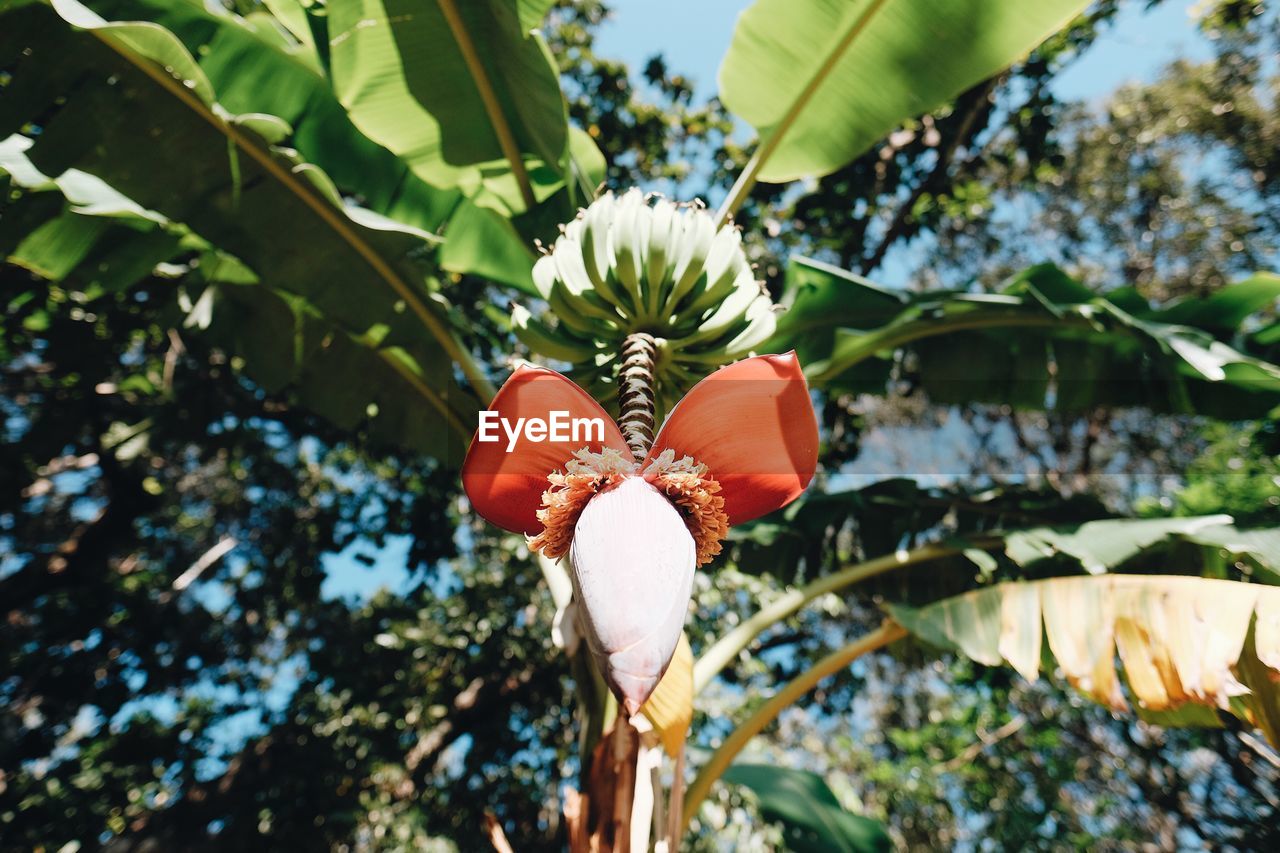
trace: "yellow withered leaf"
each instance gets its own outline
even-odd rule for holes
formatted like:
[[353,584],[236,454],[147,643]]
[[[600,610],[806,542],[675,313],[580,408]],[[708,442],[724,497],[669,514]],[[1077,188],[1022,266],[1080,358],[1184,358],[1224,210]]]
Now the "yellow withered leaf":
[[642,707],[641,712],[651,723],[660,736],[664,749],[670,756],[675,757],[685,743],[692,719],[693,709],[693,655],[686,635],[682,633],[672,660],[658,685]]
[[[951,646],[986,665],[1008,663],[1030,680],[1038,677],[1045,646],[1066,678],[1088,696],[1116,711],[1128,710],[1131,699],[1139,716],[1166,725],[1214,725],[1219,711],[1235,714],[1261,729],[1274,744],[1280,741],[1280,587],[1188,576],[1103,575],[1000,584],[919,608],[889,607],[896,621],[928,641]],[[1123,670],[1128,699],[1117,666],[1117,657]]]
[[1028,680],[1035,680],[1038,674],[1042,652],[1041,612],[1038,591],[1029,585],[1018,585],[1010,588],[1001,601],[1001,629],[997,647],[998,653]]

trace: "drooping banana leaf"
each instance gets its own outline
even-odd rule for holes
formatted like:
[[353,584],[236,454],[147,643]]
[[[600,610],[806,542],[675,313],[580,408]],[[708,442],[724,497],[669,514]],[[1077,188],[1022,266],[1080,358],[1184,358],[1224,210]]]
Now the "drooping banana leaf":
[[0,203],[0,259],[51,281],[74,283],[74,288],[86,301],[127,288],[151,275],[156,266],[204,244],[200,241],[189,243],[190,233],[117,193],[95,176],[70,169],[54,181],[40,173],[25,155],[32,141],[19,134],[0,141],[0,173],[10,182],[10,191]]
[[[243,117],[260,117],[252,126],[261,133],[273,124],[279,138],[270,139],[297,151],[302,160],[319,168],[343,197],[359,199],[360,205],[403,225],[437,233],[472,206],[457,189],[444,189],[429,185],[414,173],[408,164],[361,133],[351,121],[320,66],[286,42],[278,26],[303,33],[327,19],[293,1],[269,4],[274,20],[264,11],[254,13],[266,21],[246,20],[218,7],[182,0],[87,0],[83,7],[107,21],[156,24],[176,36],[204,74],[221,110]],[[460,238],[459,245],[442,247],[440,262],[450,272],[474,274],[527,290],[532,290],[530,271],[535,258],[530,241],[497,213],[479,221],[473,213],[450,232]],[[570,137],[586,182],[593,186],[602,180],[603,167],[597,148],[577,130]],[[74,5],[61,0],[55,7],[75,16]],[[480,254],[472,248],[478,240],[488,249]]]
[[1080,410],[1099,405],[1140,406],[1164,412],[1193,412],[1232,420],[1260,416],[1280,403],[1280,368],[1232,347],[1246,314],[1280,295],[1280,278],[1261,274],[1204,300],[1185,301],[1166,309],[1154,309],[1125,290],[1120,302],[1096,294],[1052,265],[1035,266],[1012,278],[998,294],[945,291],[911,293],[881,288],[856,275],[798,256],[789,263],[783,303],[788,307],[769,346],[797,350],[813,382],[832,391],[881,392],[900,354],[910,351],[917,357],[921,384],[935,402],[996,402],[1036,409]]
[[0,224],[0,258],[50,281],[76,281],[75,289],[88,300],[126,289],[149,276],[158,265],[184,252],[184,240],[181,234],[148,224],[81,215],[62,206],[56,194],[44,193],[33,196],[24,196],[7,205],[0,205],[0,212],[5,218]]
[[290,33],[298,45],[290,51],[302,54],[318,68],[323,68],[328,46],[327,31],[323,29],[323,9],[317,4],[304,5],[302,0],[263,0],[263,4],[271,17]]
[[1165,323],[1190,325],[1210,332],[1220,337],[1231,338],[1247,319],[1275,305],[1280,298],[1280,274],[1260,272],[1204,297],[1186,297],[1150,314],[1144,314],[1142,318]]
[[893,573],[871,586],[888,600],[917,606],[970,591],[975,584],[1063,576],[1118,574],[1162,575],[1173,574],[1232,580],[1245,578],[1270,585],[1280,585],[1280,528],[1238,528],[1228,515],[1148,519],[1106,518],[1081,522],[961,535],[947,540],[958,552],[953,559],[936,561],[924,568]]
[[[260,29],[218,6],[181,0],[89,0],[83,5],[107,21],[140,21],[158,25],[176,36],[205,77],[220,108],[236,116],[260,114],[279,118],[288,128],[284,143],[324,172],[343,196],[359,198],[361,205],[405,225],[437,233],[462,199],[457,189],[442,189],[422,181],[402,160],[361,133],[351,121],[321,70],[300,60],[278,41],[263,37]],[[290,5],[276,2],[269,8],[287,10]],[[294,7],[305,16],[305,10],[294,1]]]
[[185,322],[191,333],[203,333],[206,341],[245,361],[247,374],[268,392],[291,391],[299,404],[346,430],[364,429],[374,444],[432,456],[449,468],[460,467],[476,415],[450,393],[436,403],[422,389],[449,387],[449,363],[437,349],[413,334],[412,323],[405,318],[358,340],[327,322],[302,300],[250,283],[212,282]]
[[[737,563],[744,572],[766,571],[792,581],[787,572],[814,574],[823,570],[825,554],[836,549],[842,532],[856,533],[859,559],[874,559],[910,546],[948,518],[955,537],[975,537],[1036,524],[1074,524],[1109,517],[1109,513],[1099,500],[1087,495],[1064,496],[1051,490],[1037,491],[1013,487],[993,488],[974,493],[957,490],[925,487],[911,479],[893,478],[855,489],[824,493],[809,492],[782,510],[730,530],[729,541],[734,544]],[[848,563],[854,555],[834,554],[837,562]]]
[[[1140,717],[1165,725],[1220,726],[1218,713],[1229,713],[1262,730],[1272,744],[1280,744],[1280,589],[1272,586],[1186,576],[1108,575],[1001,584],[918,608],[889,606],[890,613],[901,625],[928,642],[956,650],[990,667],[1009,664],[1030,680],[1056,665],[1076,688],[1117,712],[1133,708]],[[1123,672],[1123,682],[1116,666],[1117,653]]]
[[[171,291],[152,307],[187,335],[222,349],[264,392],[293,394],[298,403],[346,429],[363,428],[370,439],[386,447],[433,456],[447,466],[459,465],[478,403],[455,387],[447,373],[451,363],[430,339],[418,334],[411,318],[401,313],[388,325],[359,340],[323,318],[303,300],[259,285],[255,275],[237,260],[216,251],[196,235],[147,211],[140,215],[106,185],[89,175],[69,173],[54,183],[34,185],[0,207],[0,257],[60,285],[89,310],[98,310],[118,291],[155,281],[156,268],[163,268]],[[13,167],[29,182],[34,173],[11,144],[22,136],[0,144],[0,174]],[[26,299],[25,294],[6,291],[6,299]],[[26,289],[33,292],[45,286],[32,281]]]
[[840,168],[905,120],[930,110],[1015,62],[1087,6],[1086,0],[1039,0],[1033,4],[1014,0],[757,0],[740,17],[718,76],[722,99],[729,109],[749,122],[759,132],[759,179],[778,183],[807,175],[824,175]]
[[539,27],[550,9],[554,4],[554,0],[518,0],[517,5],[520,24],[523,30],[528,31]]
[[[1218,551],[1234,560],[1251,560],[1261,572],[1259,580],[1280,583],[1280,529],[1243,529],[1235,527],[1230,516],[1211,516],[1146,519],[1101,519],[1069,527],[1042,527],[1015,531],[1005,535],[1004,552],[1017,566],[1033,569],[1040,563],[1065,558],[1091,574],[1102,574],[1122,567],[1139,568],[1152,565],[1165,558],[1168,548],[1184,543]],[[1149,556],[1158,550],[1159,556],[1154,560]]]

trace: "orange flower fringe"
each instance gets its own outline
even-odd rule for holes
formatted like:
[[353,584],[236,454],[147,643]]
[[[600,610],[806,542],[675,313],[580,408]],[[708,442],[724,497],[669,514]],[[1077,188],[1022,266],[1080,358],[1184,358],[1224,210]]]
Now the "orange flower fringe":
[[565,472],[553,472],[548,477],[551,486],[542,494],[543,508],[536,513],[537,520],[544,525],[543,531],[528,541],[529,547],[549,558],[556,559],[564,555],[569,549],[578,518],[589,500],[604,487],[614,484],[635,473],[637,464],[617,449],[605,448],[598,454],[583,448],[565,465]]
[[[585,448],[576,452],[563,471],[548,475],[550,486],[542,495],[543,508],[537,512],[537,518],[544,528],[542,532],[528,540],[529,548],[551,559],[558,559],[568,552],[578,519],[589,500],[601,490],[637,473],[639,467],[622,452],[608,447],[595,454]],[[687,456],[677,460],[672,450],[666,450],[643,470],[642,476],[682,510],[686,524],[695,542],[697,566],[703,566],[722,551],[721,541],[727,534],[729,526],[720,484],[707,471],[706,467]]]
[[674,451],[667,449],[644,469],[643,477],[661,491],[684,511],[686,524],[695,541],[698,567],[704,565],[722,551],[721,540],[727,536],[729,525],[719,482],[709,474],[705,465],[695,462],[689,455],[675,460]]

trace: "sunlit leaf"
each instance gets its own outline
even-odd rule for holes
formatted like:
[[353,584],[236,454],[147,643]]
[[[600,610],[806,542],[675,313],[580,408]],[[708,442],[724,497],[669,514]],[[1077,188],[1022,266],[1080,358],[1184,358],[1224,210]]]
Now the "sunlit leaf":
[[1120,564],[1156,543],[1174,536],[1194,537],[1203,544],[1224,545],[1232,541],[1242,541],[1244,535],[1229,526],[1232,520],[1229,516],[1208,516],[1204,517],[1157,519],[1117,519],[1093,521],[1071,528],[1038,528],[1011,533],[1006,539],[1005,550],[1008,556],[1017,563],[1025,566],[1063,554],[1078,560],[1087,573],[1101,573]]
[[[190,55],[211,85],[219,107],[236,117],[257,116],[285,123],[288,131],[287,144],[298,151],[304,161],[320,168],[343,196],[360,198],[360,205],[406,225],[431,232],[439,230],[460,201],[460,193],[426,184],[399,158],[361,133],[347,114],[321,70],[302,61],[219,6],[161,0],[91,0],[91,9],[109,21],[141,19],[168,29]],[[272,4],[277,11],[301,7],[297,0]],[[261,127],[250,126],[261,135]]]
[[[76,33],[40,5],[21,5],[3,14],[0,61],[13,76],[0,107],[0,132],[10,133],[39,112],[43,123],[36,137],[11,136],[5,144],[6,169],[33,190],[48,186],[64,193],[79,213],[155,224],[175,233],[195,233],[199,242],[243,261],[262,285],[294,296],[331,328],[356,341],[380,341],[389,327],[411,324],[417,331],[401,333],[423,348],[407,372],[417,374],[413,388],[424,405],[420,428],[470,433],[465,414],[478,404],[452,380],[450,361],[466,356],[452,335],[420,259],[435,245],[429,233],[383,214],[344,203],[315,164],[299,163],[296,153],[277,149],[214,101],[205,101],[203,84],[188,88],[172,76],[204,74],[179,39],[153,24],[141,29],[146,38],[125,38],[131,27],[106,23],[83,8],[62,0],[58,6],[92,31]],[[93,246],[93,254],[123,248],[120,228],[113,229],[110,245]],[[148,276],[147,258],[132,257],[131,273]],[[74,273],[74,267],[42,269],[52,277]],[[20,249],[30,261],[41,254],[34,243]],[[278,369],[268,364],[252,368],[265,376]],[[115,277],[112,288],[130,284]]]
[[[554,64],[540,37],[529,33],[525,25],[542,16],[537,4],[500,0],[419,3],[402,0],[346,0],[328,5],[333,84],[353,120],[365,133],[400,156],[423,179],[436,186],[461,188],[470,196],[505,213],[517,213],[548,197],[563,185],[568,144],[567,115]],[[521,181],[527,182],[534,199],[522,198]],[[518,154],[514,165],[507,155]]]
[[724,103],[758,130],[764,159],[760,179],[777,182],[832,172],[848,162],[901,123],[939,105],[1018,60],[1087,5],[1086,0],[1042,0],[1032,4],[1011,0],[758,0],[741,15],[718,77]]

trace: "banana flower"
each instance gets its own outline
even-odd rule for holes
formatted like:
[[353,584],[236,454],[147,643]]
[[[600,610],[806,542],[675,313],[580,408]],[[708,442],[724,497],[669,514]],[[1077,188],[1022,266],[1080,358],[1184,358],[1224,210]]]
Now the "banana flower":
[[818,430],[806,382],[794,353],[751,357],[720,369],[696,384],[672,410],[644,460],[636,461],[616,424],[590,395],[562,374],[541,367],[519,366],[496,394],[489,411],[508,424],[550,418],[555,413],[603,425],[589,441],[537,440],[541,433],[510,433],[511,441],[473,440],[461,471],[464,488],[474,510],[497,527],[528,535],[530,547],[549,558],[567,557],[588,645],[605,678],[630,715],[638,712],[665,672],[679,641],[692,593],[694,570],[717,555],[729,528],[785,506],[804,491],[816,468]]

